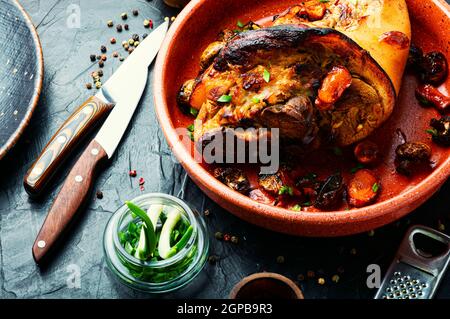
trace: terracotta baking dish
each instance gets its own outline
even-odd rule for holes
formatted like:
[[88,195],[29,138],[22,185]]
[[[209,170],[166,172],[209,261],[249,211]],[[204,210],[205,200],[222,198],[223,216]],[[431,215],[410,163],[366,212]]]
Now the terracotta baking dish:
[[[186,128],[194,120],[180,111],[176,102],[176,94],[180,86],[185,80],[195,77],[198,71],[199,57],[202,51],[216,36],[223,28],[236,26],[236,21],[256,21],[283,11],[298,1],[287,0],[283,1],[262,0],[254,1],[230,0],[223,1],[207,0],[192,0],[180,14],[172,26],[166,40],[161,49],[155,67],[154,91],[156,112],[163,131],[169,144],[180,162],[197,185],[212,199],[224,208],[246,221],[276,231],[295,235],[310,236],[339,236],[368,231],[396,220],[412,211],[429,199],[450,176],[450,149],[443,148],[431,143],[429,135],[425,132],[429,125],[430,118],[439,116],[435,110],[421,107],[413,94],[417,84],[416,77],[410,74],[405,75],[397,106],[391,118],[370,137],[383,149],[383,162],[375,169],[383,184],[382,192],[377,203],[371,206],[347,211],[323,212],[296,212],[259,203],[230,189],[217,180],[200,164],[195,161],[189,140],[180,138],[175,128]],[[450,57],[450,12],[449,5],[442,0],[427,0],[421,1],[407,0],[412,25],[413,43],[423,48],[424,51],[438,50]],[[399,128],[411,140],[425,141],[432,145],[434,169],[409,178],[397,175],[394,166],[395,149],[399,143]],[[322,167],[326,172],[336,168],[334,164]],[[450,80],[440,89],[450,91]]]

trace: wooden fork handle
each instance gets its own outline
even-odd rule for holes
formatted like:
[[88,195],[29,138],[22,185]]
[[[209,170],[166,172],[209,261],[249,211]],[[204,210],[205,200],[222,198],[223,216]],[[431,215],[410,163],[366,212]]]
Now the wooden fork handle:
[[93,140],[82,154],[67,177],[48,214],[32,248],[33,256],[36,263],[40,264],[52,249],[68,226],[76,214],[89,197],[90,192],[94,183],[95,176],[101,164],[105,162],[108,158],[106,153],[99,143]]
[[87,100],[67,119],[45,147],[37,159],[28,171],[24,179],[24,187],[29,194],[34,197],[41,195],[45,187],[54,175],[59,167],[68,157],[79,143],[101,120],[113,108],[112,104],[105,103],[97,97],[93,96]]

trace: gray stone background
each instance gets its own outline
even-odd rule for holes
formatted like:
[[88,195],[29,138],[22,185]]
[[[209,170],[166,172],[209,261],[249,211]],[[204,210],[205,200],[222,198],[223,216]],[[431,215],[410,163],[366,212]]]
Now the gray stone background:
[[[203,195],[181,167],[172,160],[170,150],[160,129],[153,108],[153,100],[150,80],[139,107],[123,140],[111,163],[100,176],[95,187],[103,192],[104,198],[100,200],[93,195],[86,210],[69,233],[61,248],[47,268],[41,269],[33,263],[31,248],[38,231],[72,161],[64,166],[43,199],[36,201],[29,199],[22,186],[22,179],[29,166],[52,135],[73,110],[91,94],[84,86],[90,79],[89,73],[97,69],[89,60],[90,53],[97,53],[101,44],[106,44],[112,50],[108,40],[113,36],[117,37],[119,50],[121,41],[128,35],[145,32],[141,22],[146,17],[156,18],[155,14],[159,11],[161,16],[175,16],[176,11],[165,6],[161,0],[146,1],[142,0],[117,1],[111,0],[22,0],[22,4],[29,13],[38,30],[44,51],[45,79],[42,95],[31,124],[18,144],[0,164],[0,298],[146,298],[150,296],[130,290],[115,281],[105,264],[102,248],[102,236],[105,225],[113,212],[126,200],[141,194],[137,178],[129,178],[128,169],[136,169],[139,177],[145,178],[145,192],[166,192],[183,198],[199,211],[207,209],[212,213],[206,219],[210,234],[211,254],[219,256],[219,261],[214,265],[207,264],[204,270],[191,285],[175,293],[164,295],[157,298],[226,298],[233,286],[244,276],[261,271],[279,272],[295,280],[310,271],[314,271],[316,277],[297,281],[307,298],[372,298],[375,292],[366,287],[366,268],[369,264],[378,263],[384,272],[391,261],[406,229],[412,224],[421,223],[437,228],[438,220],[449,228],[450,186],[448,182],[434,197],[414,213],[398,222],[375,231],[374,237],[366,234],[335,239],[298,238],[274,233],[243,222],[221,208]],[[131,12],[134,7],[140,10],[139,18],[129,17],[130,31],[119,34],[113,29],[109,29],[104,25],[109,18],[118,21],[122,11]],[[73,29],[67,28],[68,6],[75,3],[81,8],[81,28]],[[73,263],[81,269],[81,288],[75,289],[67,287],[68,271]],[[216,230],[239,236],[239,245],[218,241],[213,237]],[[450,279],[447,275],[438,293],[439,298],[450,298]],[[119,60],[109,58],[104,69],[106,79],[119,64]],[[276,262],[277,256],[285,256],[285,261],[282,265]],[[323,277],[327,282],[323,285],[317,284],[317,277]],[[336,273],[341,279],[336,284],[330,280]]]

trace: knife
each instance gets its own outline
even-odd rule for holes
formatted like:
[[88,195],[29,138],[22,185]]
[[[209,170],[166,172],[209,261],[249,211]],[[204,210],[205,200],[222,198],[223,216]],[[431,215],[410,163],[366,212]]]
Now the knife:
[[102,98],[102,94],[100,93],[86,100],[61,126],[53,136],[32,165],[28,171],[23,181],[24,187],[28,194],[33,197],[37,197],[41,195],[48,184],[59,168],[77,146],[111,110],[115,106]]
[[34,243],[32,250],[34,261],[40,265],[55,245],[73,218],[87,199],[93,186],[95,177],[99,169],[107,160],[111,159],[127,127],[138,104],[147,82],[148,68],[156,56],[167,32],[169,23],[166,21],[151,33],[124,62],[108,80],[97,94],[99,99],[106,101],[115,105],[96,136],[90,143],[81,155],[68,175],[60,191],[51,207]]

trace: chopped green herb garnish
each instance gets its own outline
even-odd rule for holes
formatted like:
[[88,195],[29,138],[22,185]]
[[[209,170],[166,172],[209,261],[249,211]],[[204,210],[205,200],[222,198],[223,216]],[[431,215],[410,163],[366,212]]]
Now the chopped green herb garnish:
[[187,126],[187,130],[190,132],[194,132],[194,128],[195,128],[194,124],[189,124],[191,125]]
[[438,131],[435,129],[427,129],[426,132],[427,133],[433,136],[437,136],[438,135]]
[[237,26],[240,28],[243,28],[245,26],[242,22],[238,20],[237,22]]
[[190,114],[194,116],[195,117],[197,117],[199,111],[196,109],[192,107],[190,109]]
[[301,211],[302,209],[301,205],[296,204],[296,205],[291,208],[291,210],[296,211]]
[[192,141],[194,141],[194,137],[193,132],[188,131],[187,134],[191,140]]
[[372,191],[375,193],[377,193],[379,189],[379,184],[378,183],[374,183],[372,187]]
[[351,173],[354,174],[361,169],[365,168],[364,167],[364,165],[362,164],[358,164],[358,165],[350,170]]
[[278,193],[280,195],[289,194],[287,195],[293,196],[293,191],[292,187],[283,185],[280,189]]
[[223,95],[216,101],[222,103],[227,103],[231,102],[232,98],[232,96],[228,95]]
[[301,205],[307,207],[308,207],[312,205],[310,201],[306,201],[308,202],[305,202]]
[[268,83],[270,82],[271,76],[270,72],[266,69],[264,69],[263,76],[264,81]]
[[260,103],[260,98],[258,97],[253,97],[252,100],[253,103],[256,104]]
[[323,3],[327,3],[331,1],[329,0],[319,0],[319,2]]

